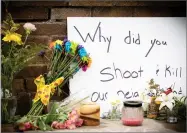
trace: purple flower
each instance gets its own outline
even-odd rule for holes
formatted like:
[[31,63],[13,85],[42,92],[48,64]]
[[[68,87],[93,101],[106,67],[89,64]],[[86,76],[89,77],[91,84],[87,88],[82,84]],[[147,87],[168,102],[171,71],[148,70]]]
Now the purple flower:
[[85,65],[84,66],[83,64],[82,69],[84,72],[86,71],[88,67]]
[[41,50],[38,54],[38,56],[44,57],[45,53],[46,52],[42,50],[42,52]]
[[63,41],[63,45],[64,44],[68,41],[67,37],[65,37]]
[[78,45],[78,50],[82,48],[84,47],[82,45]]

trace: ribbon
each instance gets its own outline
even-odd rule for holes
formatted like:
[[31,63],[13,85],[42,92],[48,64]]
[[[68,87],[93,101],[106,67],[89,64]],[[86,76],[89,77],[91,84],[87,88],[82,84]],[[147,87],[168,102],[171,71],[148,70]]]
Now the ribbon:
[[49,103],[50,95],[51,94],[53,95],[55,91],[55,88],[61,84],[64,80],[64,79],[65,78],[61,77],[52,82],[51,84],[47,85],[45,84],[45,80],[43,76],[41,75],[37,77],[34,81],[34,83],[35,83],[37,87],[37,91],[34,99],[33,100],[34,103],[41,99],[41,102],[45,105],[47,105]]

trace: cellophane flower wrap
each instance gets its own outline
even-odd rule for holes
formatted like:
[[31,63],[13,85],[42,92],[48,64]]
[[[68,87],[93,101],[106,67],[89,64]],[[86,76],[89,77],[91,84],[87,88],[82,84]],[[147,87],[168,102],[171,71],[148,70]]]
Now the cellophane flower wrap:
[[[81,69],[85,71],[90,67],[91,63],[91,59],[85,48],[81,45],[75,42],[64,39],[63,41],[59,40],[50,43],[49,48],[51,50],[52,54],[48,67],[48,73],[45,75],[39,75],[34,81],[37,87],[37,91],[35,96],[33,100],[33,104],[31,109],[30,110],[27,115],[26,115],[16,122],[18,126],[22,126],[23,130],[38,129],[48,130],[49,126],[46,125],[46,124],[50,124],[54,121],[53,125],[55,125],[55,119],[52,119],[49,121],[48,117],[51,115],[47,114],[43,117],[41,113],[44,107],[48,105],[51,96],[55,93],[57,89],[61,89],[64,84],[75,74]],[[80,125],[81,121],[81,120],[77,118],[76,121],[73,121],[74,124],[72,126],[72,120],[66,121],[66,124],[63,123],[59,124],[58,128],[61,127],[61,128],[65,127],[71,129],[75,128],[76,125]],[[63,117],[63,121],[68,120],[68,112],[64,112],[60,115],[64,115],[67,117]],[[56,126],[52,126],[52,128],[56,128]],[[46,118],[47,120],[49,122],[46,122]],[[69,115],[69,116],[73,116],[74,115]],[[45,125],[47,126],[41,126]],[[60,114],[59,112],[58,115]]]

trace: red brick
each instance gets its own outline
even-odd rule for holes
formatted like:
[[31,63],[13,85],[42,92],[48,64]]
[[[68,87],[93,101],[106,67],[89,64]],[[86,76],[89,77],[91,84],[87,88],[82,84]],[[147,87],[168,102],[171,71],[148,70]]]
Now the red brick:
[[133,13],[133,8],[131,7],[96,7],[92,9],[94,10],[93,11],[92,16],[95,17],[131,17]]
[[54,8],[52,9],[51,10],[51,19],[58,19],[56,20],[61,19],[67,19],[67,17],[90,17],[91,15],[91,8]]
[[54,35],[52,36],[51,37],[51,41],[54,41],[59,39],[60,40],[64,40],[65,36],[66,37],[68,36],[60,35]]
[[19,8],[10,8],[9,11],[11,14],[14,20],[47,20],[48,18],[48,10],[47,8],[39,7],[41,8],[37,7],[38,8],[32,7],[28,7],[26,8],[23,7]]
[[31,100],[32,99],[33,100],[35,96],[36,92],[29,92]]
[[[32,23],[36,26],[37,30],[31,33],[31,35],[66,35],[67,33],[67,29],[66,22],[52,22],[54,23],[50,22],[38,22],[36,23]],[[23,27],[24,23],[20,23],[20,28],[18,32],[22,34],[26,31],[24,29]]]
[[24,79],[14,79],[12,84],[12,88],[13,88],[12,92],[14,96],[16,95],[20,92],[24,92],[25,90]]
[[47,52],[49,51],[45,51],[45,56],[41,57],[42,56],[37,56],[32,59],[31,59],[29,63],[32,64],[48,64],[49,62],[49,60],[51,56],[51,51]]
[[50,40],[49,36],[36,36],[30,35],[28,38],[26,43],[29,44],[35,44],[42,45],[40,44],[48,45],[49,43],[49,38]]
[[47,65],[43,64],[32,64],[34,65],[30,65],[26,67],[18,73],[15,77],[18,78],[27,78],[31,77],[36,78],[38,76],[47,72]]
[[48,64],[49,62],[48,58],[49,60],[50,58],[51,53],[49,56],[49,54],[45,54],[45,56],[44,57],[38,56],[37,56],[30,61],[30,64]]
[[27,114],[31,107],[31,100],[33,99],[30,98],[30,94],[25,92],[20,92],[17,97],[17,106],[16,113],[17,115],[21,115],[22,116]]
[[9,6],[14,7],[18,7],[25,6],[23,7],[30,6],[39,6],[46,7],[50,7],[59,6],[57,7],[62,6],[68,6],[68,2],[62,1],[46,1],[48,2],[44,1],[11,1],[9,4]]
[[26,78],[26,90],[29,92],[36,92],[37,87],[36,86],[34,82],[34,79],[36,78]]

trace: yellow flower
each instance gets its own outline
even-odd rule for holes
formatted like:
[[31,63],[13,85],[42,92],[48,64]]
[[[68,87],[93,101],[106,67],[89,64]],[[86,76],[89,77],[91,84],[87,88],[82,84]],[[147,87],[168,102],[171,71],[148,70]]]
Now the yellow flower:
[[21,39],[22,35],[18,34],[14,32],[13,33],[9,32],[7,32],[5,36],[2,40],[6,42],[10,42],[13,41],[17,43],[18,45],[22,45],[23,43]]
[[115,106],[120,104],[120,100],[113,100],[115,101],[111,101],[111,103],[114,107]]
[[57,40],[56,39],[55,44],[58,44],[62,45],[63,41],[59,40]]

